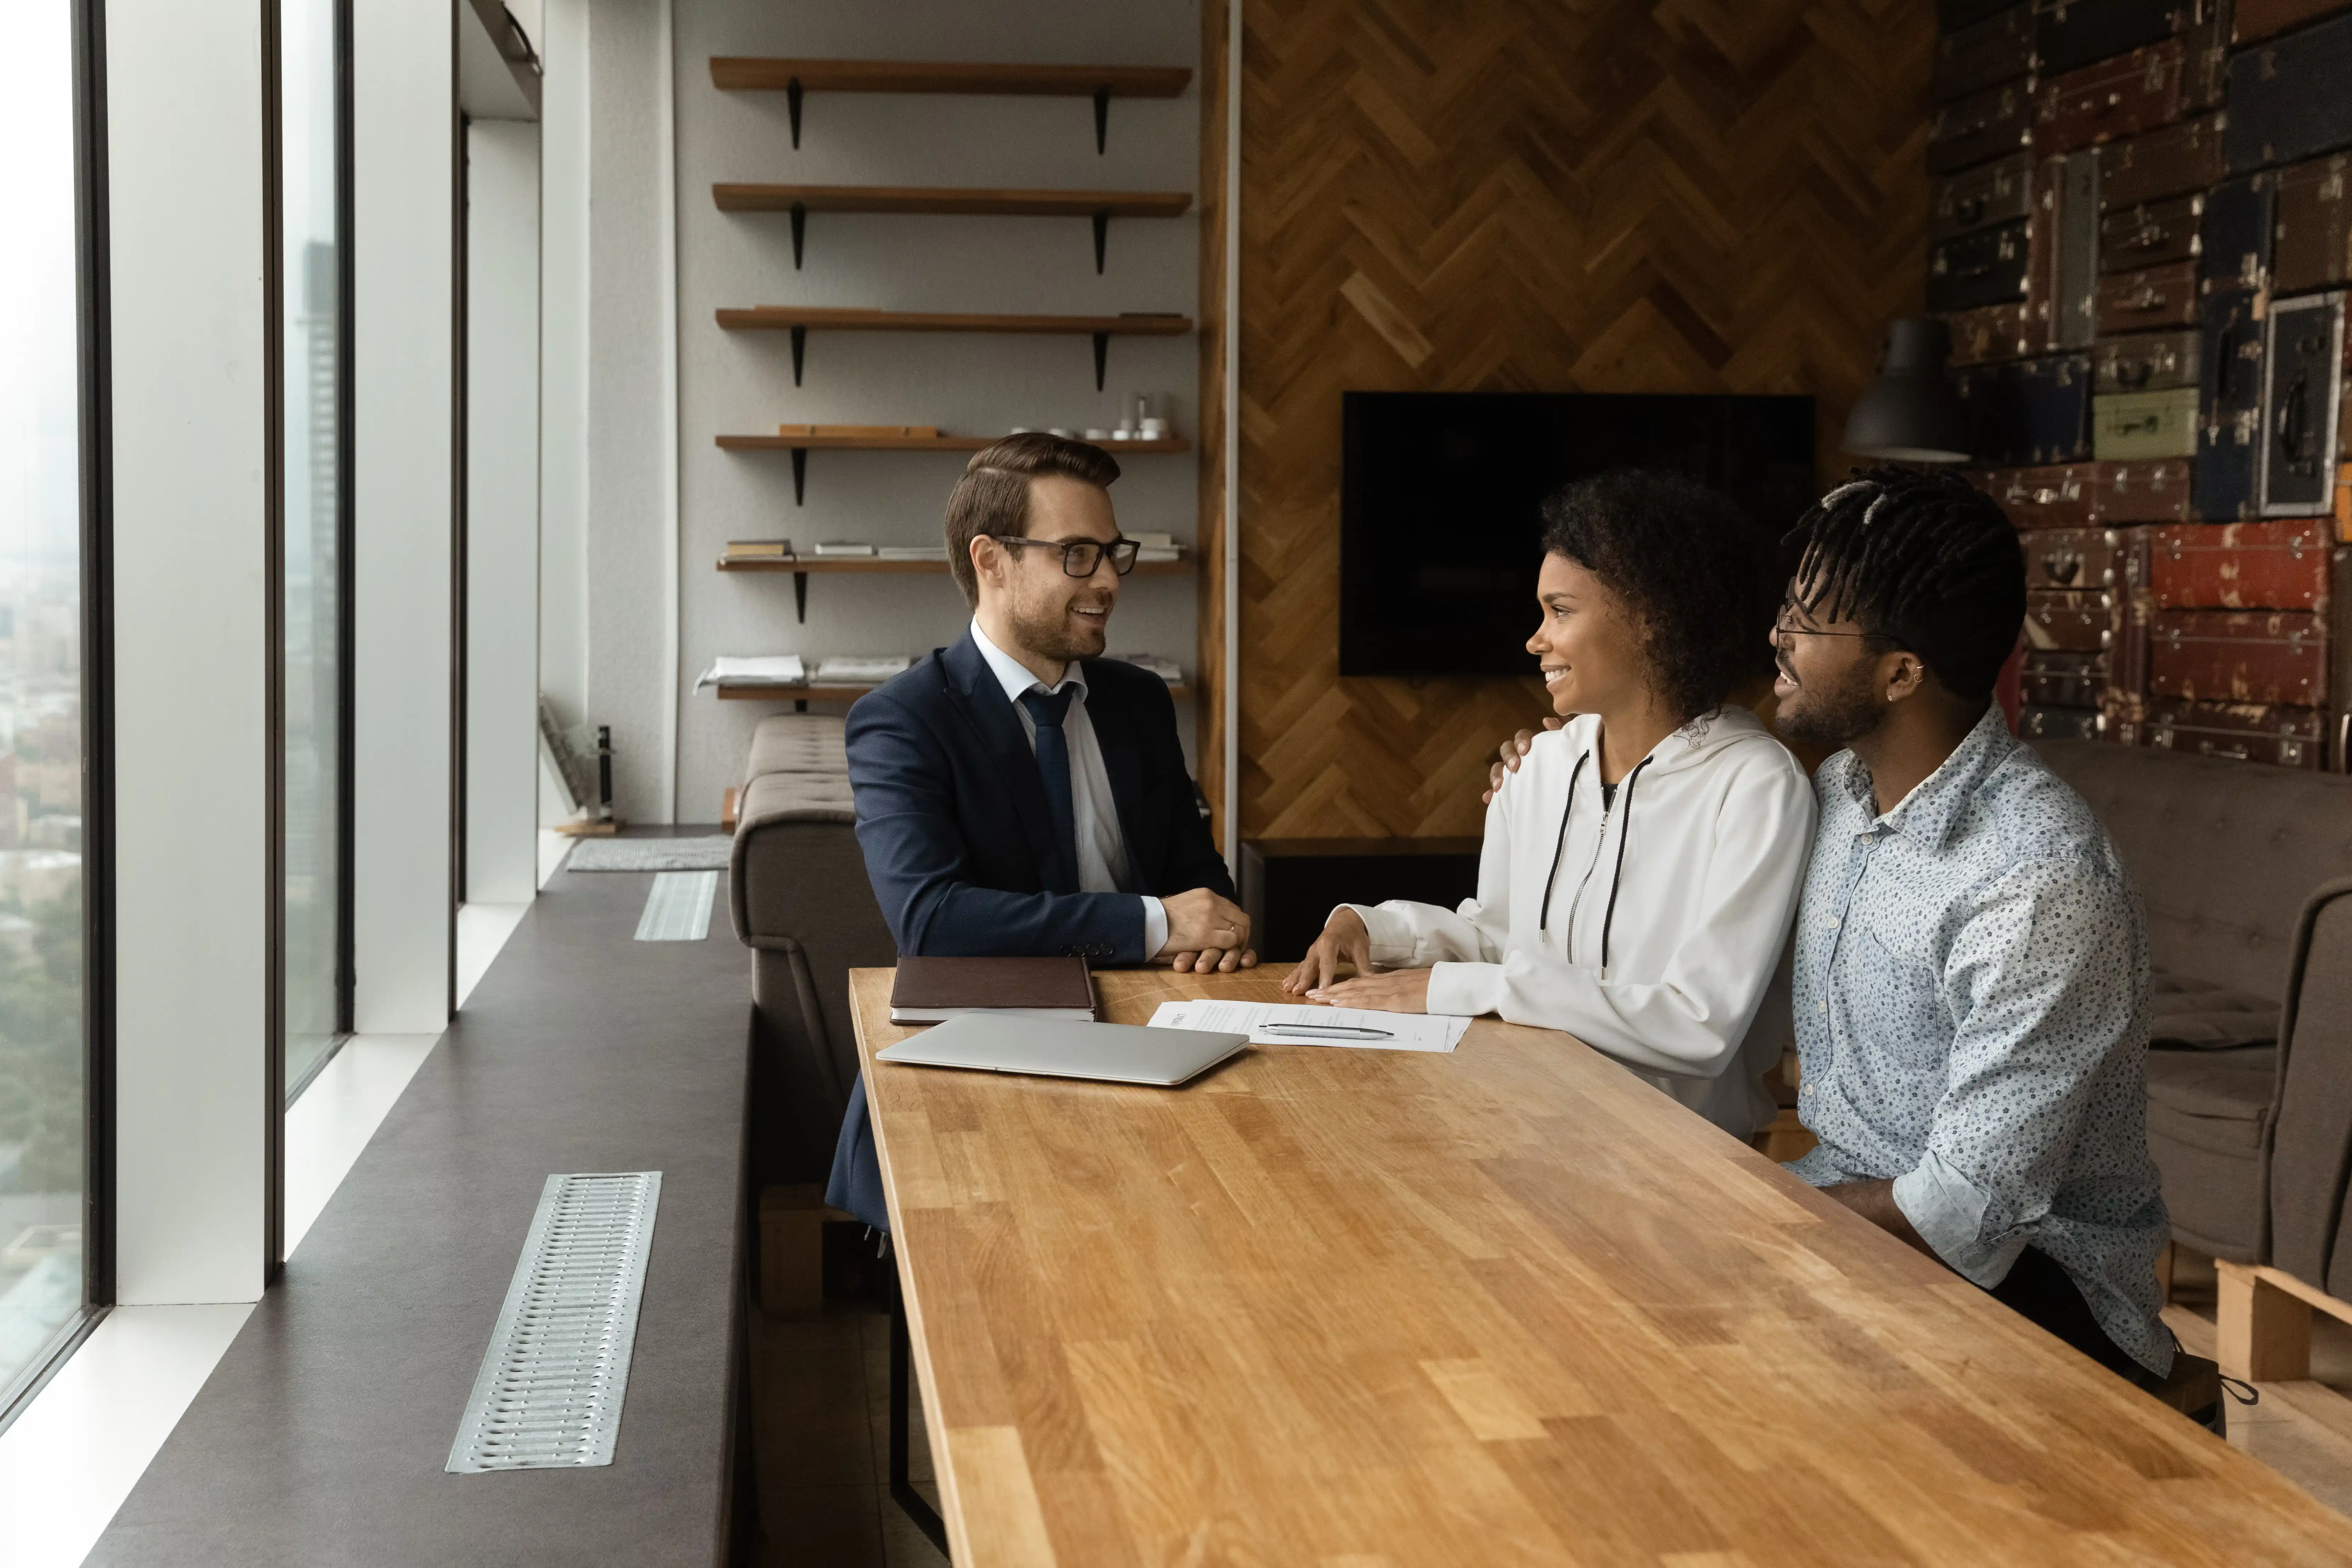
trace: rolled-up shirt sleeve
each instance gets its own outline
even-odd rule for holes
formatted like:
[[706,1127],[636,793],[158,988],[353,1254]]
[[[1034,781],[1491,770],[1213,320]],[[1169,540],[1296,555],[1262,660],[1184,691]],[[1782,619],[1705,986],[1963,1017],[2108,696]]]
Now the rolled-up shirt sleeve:
[[1986,889],[1956,936],[1945,967],[1946,993],[1956,1024],[1943,1086],[1918,1163],[1895,1178],[1892,1195],[1916,1230],[1957,1271],[1983,1288],[1999,1284],[2047,1215],[2068,1170],[2087,1110],[2116,1075],[2139,1071],[2146,1041],[2137,1025],[2147,961],[2132,891],[2110,865],[2018,863]]

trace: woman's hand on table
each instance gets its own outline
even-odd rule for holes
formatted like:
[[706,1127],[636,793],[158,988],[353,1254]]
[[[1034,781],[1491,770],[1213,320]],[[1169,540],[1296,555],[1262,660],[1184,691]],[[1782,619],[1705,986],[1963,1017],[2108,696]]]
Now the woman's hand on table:
[[1281,984],[1285,993],[1301,996],[1334,983],[1341,964],[1351,965],[1360,976],[1371,973],[1369,932],[1360,916],[1352,909],[1345,907],[1336,909],[1305,958]]
[[1425,967],[1359,974],[1356,978],[1307,991],[1307,999],[1337,1007],[1414,1014],[1426,1014],[1428,987],[1433,971]]

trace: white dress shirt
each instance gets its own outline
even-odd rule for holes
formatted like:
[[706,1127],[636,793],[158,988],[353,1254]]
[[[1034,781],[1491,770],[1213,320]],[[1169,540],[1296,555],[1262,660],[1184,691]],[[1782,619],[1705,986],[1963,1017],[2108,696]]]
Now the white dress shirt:
[[[1049,685],[992,643],[975,618],[970,626],[974,642],[1013,705],[1034,752],[1036,723],[1019,700],[1032,690],[1053,696],[1066,686],[1076,689],[1063,724],[1072,773],[1072,798],[1080,891],[1132,892],[1136,881],[1119,828],[1116,805],[1101,751],[1086,710],[1087,688],[1076,665],[1066,667],[1062,680]],[[1167,942],[1168,923],[1163,903],[1156,897],[1139,894],[1144,918],[1143,952],[1147,960],[1157,957]]]

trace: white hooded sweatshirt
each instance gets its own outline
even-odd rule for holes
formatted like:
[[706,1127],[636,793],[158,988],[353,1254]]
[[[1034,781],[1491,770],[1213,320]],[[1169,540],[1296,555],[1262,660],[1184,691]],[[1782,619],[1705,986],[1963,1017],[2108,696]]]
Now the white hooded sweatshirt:
[[1476,895],[1454,910],[1402,900],[1355,909],[1369,928],[1372,962],[1387,968],[1433,967],[1426,1005],[1432,1015],[1496,1014],[1510,1022],[1568,1031],[1742,1140],[1773,1114],[1758,1079],[1770,1062],[1741,1063],[1741,1047],[1773,976],[1798,901],[1814,832],[1816,800],[1804,769],[1748,710],[1729,706],[1670,734],[1602,800],[1598,718],[1587,714],[1539,737],[1488,808]]

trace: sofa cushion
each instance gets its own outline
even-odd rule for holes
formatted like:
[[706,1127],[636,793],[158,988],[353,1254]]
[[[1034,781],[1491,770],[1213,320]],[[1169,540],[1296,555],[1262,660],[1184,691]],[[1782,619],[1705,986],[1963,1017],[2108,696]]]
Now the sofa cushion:
[[2277,1039],[2280,1010],[2276,1001],[2200,980],[2159,971],[2154,974],[2150,1034],[2151,1045],[2214,1050],[2274,1043]]
[[2303,903],[2320,883],[2352,875],[2352,776],[2271,767],[2107,742],[2050,741],[2035,747],[2050,766],[2086,798],[2104,822],[2145,904],[2152,963],[2160,971],[2262,997],[2281,997]]
[[846,774],[772,772],[752,777],[740,801],[737,842],[740,847],[761,823],[785,819],[855,823],[853,795]]
[[2263,1219],[2263,1154],[2274,1092],[2278,1053],[2273,1046],[2228,1050],[2152,1049],[2147,1056],[2149,1149],[2160,1173],[2176,1237],[2202,1252],[2239,1263],[2259,1260]]
[[748,757],[744,777],[747,784],[769,773],[815,773],[846,777],[844,718],[834,715],[804,714],[777,714],[762,720],[756,727]]
[[2256,1047],[2226,1051],[2157,1049],[2148,1054],[2147,1080],[2152,1115],[2159,1107],[2172,1118],[2189,1118],[2214,1124],[2216,1135],[2233,1147],[2256,1145],[2274,1097],[2277,1057],[2275,1047]]

